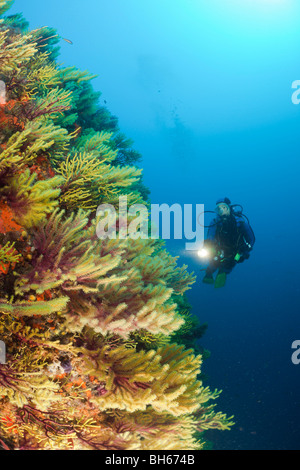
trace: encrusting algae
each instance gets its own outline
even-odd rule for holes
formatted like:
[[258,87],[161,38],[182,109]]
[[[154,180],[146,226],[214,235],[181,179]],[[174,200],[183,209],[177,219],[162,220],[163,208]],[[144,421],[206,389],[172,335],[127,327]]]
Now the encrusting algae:
[[202,449],[205,445],[202,433],[208,429],[229,429],[233,422],[223,414],[215,411],[211,403],[220,393],[204,387],[200,379],[202,357],[192,349],[173,342],[180,341],[180,330],[186,338],[194,324],[183,308],[184,293],[194,281],[194,277],[176,264],[177,260],[167,253],[161,240],[123,239],[98,239],[96,232],[96,208],[101,203],[117,204],[119,196],[126,195],[130,203],[148,203],[147,191],[142,182],[141,170],[133,165],[141,156],[130,147],[132,143],[119,132],[116,118],[98,104],[99,95],[93,91],[89,81],[94,77],[73,67],[63,68],[56,64],[58,34],[47,26],[27,33],[28,25],[21,15],[4,16],[12,1],[0,0],[0,325],[0,339],[6,344],[6,362],[0,365],[0,448],[11,449],[183,450]]

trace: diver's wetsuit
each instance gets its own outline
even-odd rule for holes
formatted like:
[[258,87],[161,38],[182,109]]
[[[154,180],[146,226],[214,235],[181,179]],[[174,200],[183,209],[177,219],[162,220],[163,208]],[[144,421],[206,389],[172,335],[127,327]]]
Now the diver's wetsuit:
[[[212,222],[209,227],[205,246],[211,246],[216,249],[216,252],[223,251],[225,255],[223,259],[218,258],[217,260],[212,259],[206,271],[206,275],[212,275],[219,267],[219,273],[223,272],[224,273],[229,274],[237,263],[240,263],[249,258],[255,239],[254,234],[249,224],[241,217],[232,213],[226,217],[217,216]],[[238,262],[234,258],[238,252],[241,256]]]

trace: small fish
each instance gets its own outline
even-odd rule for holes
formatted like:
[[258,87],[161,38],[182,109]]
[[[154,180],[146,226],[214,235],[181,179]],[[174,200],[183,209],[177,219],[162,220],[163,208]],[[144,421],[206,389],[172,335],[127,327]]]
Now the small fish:
[[70,40],[65,38],[62,38],[64,41],[70,44],[72,44],[74,43]]
[[0,80],[0,105],[2,105],[6,104],[6,86],[4,81]]

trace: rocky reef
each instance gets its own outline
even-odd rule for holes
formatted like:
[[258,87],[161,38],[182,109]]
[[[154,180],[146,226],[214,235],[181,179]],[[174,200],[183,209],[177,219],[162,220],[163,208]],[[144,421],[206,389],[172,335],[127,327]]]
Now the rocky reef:
[[57,64],[59,36],[55,30],[46,27],[30,31],[22,15],[7,15],[11,1],[0,0],[0,339],[6,347],[6,360],[0,366],[0,448],[20,450],[55,449],[138,450],[184,450],[202,449],[205,445],[203,431],[210,429],[230,429],[232,420],[216,410],[211,402],[220,394],[204,386],[200,378],[202,355],[181,342],[196,325],[186,313],[184,295],[195,279],[167,252],[161,239],[98,238],[96,232],[98,204],[107,203],[116,206],[120,196],[126,195],[130,204],[138,203],[149,204],[149,193],[142,180],[141,169],[136,166],[141,157],[132,147],[132,142],[119,131],[117,119],[104,107],[99,105],[99,93],[94,92],[91,83],[93,76],[74,67],[65,68]]

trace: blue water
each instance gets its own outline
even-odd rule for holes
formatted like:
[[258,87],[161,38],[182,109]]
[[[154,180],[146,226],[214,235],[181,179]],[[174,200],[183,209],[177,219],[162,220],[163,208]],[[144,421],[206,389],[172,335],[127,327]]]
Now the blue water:
[[300,78],[300,6],[297,0],[161,0],[90,0],[84,4],[81,0],[54,0],[45,3],[38,0],[16,0],[12,12],[22,11],[31,28],[46,25],[55,27],[62,36],[73,40],[73,45],[61,43],[61,62],[99,74],[93,86],[103,93],[100,102],[106,101],[109,110],[118,117],[121,130],[135,141],[135,148],[143,154],[144,182],[151,190],[151,203],[205,204],[205,209],[213,209],[217,198],[228,196],[233,202],[242,204],[252,224],[257,241],[250,259],[234,270],[224,288],[218,290],[202,284],[199,260],[184,251],[184,241],[168,241],[168,248],[198,274],[198,281],[188,293],[194,312],[209,328],[200,343],[211,351],[211,356],[204,364],[210,387],[224,390],[218,401],[218,409],[235,416],[236,426],[229,432],[209,432],[215,449],[300,449],[300,367],[291,363],[291,343],[300,338],[299,304],[300,298],[299,264],[300,212],[299,190],[300,158],[299,152],[300,106],[292,105],[292,82]]

